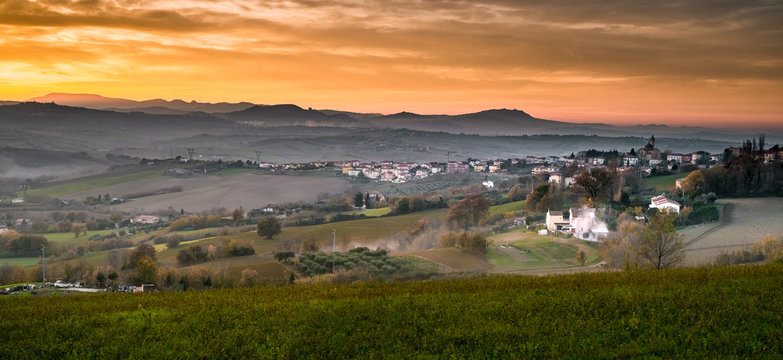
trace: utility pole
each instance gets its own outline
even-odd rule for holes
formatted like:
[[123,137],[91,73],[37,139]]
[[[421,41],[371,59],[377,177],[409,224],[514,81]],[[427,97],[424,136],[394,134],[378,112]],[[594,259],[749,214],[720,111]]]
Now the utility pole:
[[42,275],[44,287],[46,285],[45,274],[46,276],[45,261],[45,248],[44,244],[41,245],[42,257],[42,271],[43,277]]

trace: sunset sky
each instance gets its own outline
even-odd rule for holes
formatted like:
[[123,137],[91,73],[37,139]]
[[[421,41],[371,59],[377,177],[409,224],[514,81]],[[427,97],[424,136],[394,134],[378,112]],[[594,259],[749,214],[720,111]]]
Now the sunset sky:
[[547,1],[503,0],[486,1],[306,0],[275,1],[157,0],[0,0],[0,100],[23,100],[53,92],[91,93],[140,100],[155,98],[218,102],[293,103],[301,106],[371,112],[461,113],[493,108],[518,108],[540,118],[566,121],[632,124],[647,123],[738,126],[783,125],[783,1],[728,0],[724,1],[669,0]]

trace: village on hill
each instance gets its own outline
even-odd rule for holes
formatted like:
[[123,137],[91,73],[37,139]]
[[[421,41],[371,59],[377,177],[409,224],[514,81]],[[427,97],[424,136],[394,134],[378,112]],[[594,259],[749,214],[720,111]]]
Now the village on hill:
[[[777,145],[764,150],[763,138],[716,154],[699,151],[683,155],[657,149],[654,136],[644,145],[626,152],[589,150],[562,156],[534,156],[485,160],[472,159],[435,162],[338,160],[280,164],[255,161],[206,161],[192,156],[169,159],[136,159],[134,167],[166,182],[181,181],[184,185],[139,189],[132,193],[88,195],[82,199],[66,195],[39,195],[75,182],[53,185],[45,183],[28,187],[1,201],[3,257],[22,257],[29,267],[5,266],[8,279],[41,279],[44,264],[40,256],[43,248],[50,274],[62,284],[106,286],[125,291],[177,288],[153,277],[141,282],[137,262],[127,257],[148,255],[160,262],[153,269],[166,269],[173,279],[213,263],[234,264],[234,284],[255,263],[276,267],[276,275],[266,274],[258,278],[308,278],[330,274],[326,267],[312,268],[300,264],[311,252],[339,253],[360,245],[435,261],[442,270],[459,271],[466,256],[477,263],[469,271],[530,271],[555,266],[577,272],[580,264],[615,267],[624,265],[608,250],[629,223],[640,222],[644,228],[656,213],[666,214],[678,230],[720,220],[722,209],[714,200],[743,188],[713,186],[731,181],[725,170],[750,162],[763,169],[781,162],[783,151]],[[285,201],[258,203],[254,206],[195,211],[177,207],[155,210],[136,207],[145,199],[178,199],[189,194],[188,181],[208,180],[217,184],[240,175],[247,178],[284,179],[292,184],[301,179],[313,179],[314,191],[325,178],[350,183],[348,192],[333,194],[320,193],[315,201]],[[565,246],[580,254],[548,260],[553,265],[525,265],[529,241],[542,241],[545,246]],[[395,222],[408,216],[419,220],[412,225],[409,220],[372,235],[366,230],[354,230],[353,225],[383,219]],[[486,207],[485,213],[454,221],[456,209],[469,200]],[[263,221],[272,221],[279,229],[263,240],[261,229]],[[100,260],[94,264],[69,265],[87,256]],[[386,271],[406,273],[406,266],[396,263]],[[340,231],[340,244],[330,228],[349,226]],[[664,186],[651,185],[659,179],[667,179]],[[460,253],[446,255],[448,249],[461,249]],[[273,256],[287,259],[278,263]],[[300,231],[313,231],[303,236]]]

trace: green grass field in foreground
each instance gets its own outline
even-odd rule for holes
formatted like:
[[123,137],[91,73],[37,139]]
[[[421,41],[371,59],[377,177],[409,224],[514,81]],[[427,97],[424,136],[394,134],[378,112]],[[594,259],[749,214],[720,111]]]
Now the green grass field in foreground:
[[780,358],[783,354],[783,296],[783,265],[773,265],[676,269],[667,271],[614,272],[536,277],[512,276],[416,282],[268,287],[264,288],[147,294],[96,294],[38,297],[0,297],[0,330],[3,334],[0,352],[18,358],[52,358],[64,355],[75,358],[411,358],[506,359],[537,358]]
[[683,178],[687,176],[687,174],[671,174],[673,175],[658,176],[645,178],[644,181],[645,185],[654,189],[661,192],[665,191],[669,191],[675,187],[675,183],[677,179]]
[[125,175],[112,177],[91,179],[91,180],[76,181],[67,183],[28,191],[28,195],[33,196],[42,196],[55,197],[107,186],[134,181],[144,180],[153,178],[163,176],[162,170],[151,170]]

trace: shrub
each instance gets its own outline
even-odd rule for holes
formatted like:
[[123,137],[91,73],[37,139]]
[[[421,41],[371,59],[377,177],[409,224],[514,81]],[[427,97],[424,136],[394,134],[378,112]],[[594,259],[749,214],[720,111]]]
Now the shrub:
[[171,249],[177,247],[180,243],[182,239],[183,238],[179,235],[170,235],[165,238],[166,242],[167,248]]

